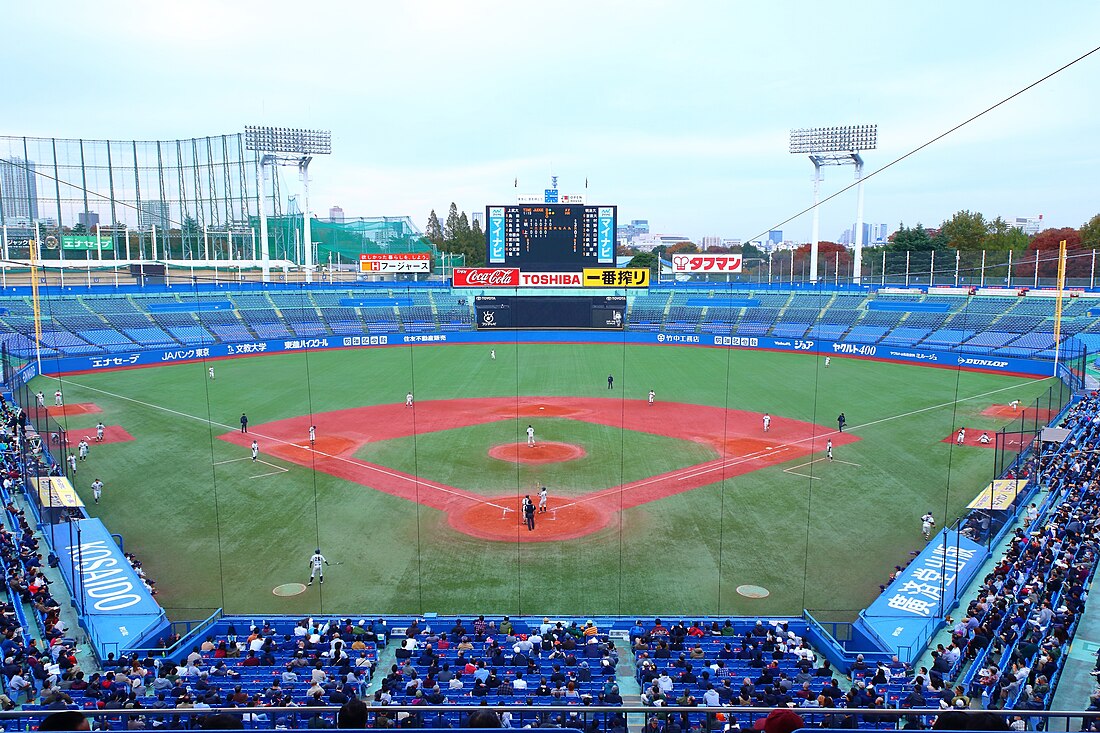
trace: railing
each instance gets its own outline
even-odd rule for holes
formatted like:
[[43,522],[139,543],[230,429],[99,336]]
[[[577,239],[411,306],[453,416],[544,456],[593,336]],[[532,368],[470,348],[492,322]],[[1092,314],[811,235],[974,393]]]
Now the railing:
[[[560,715],[562,727],[593,731],[609,731],[625,722],[636,731],[648,717],[683,720],[690,725],[722,723],[736,719],[744,731],[773,712],[771,708],[726,706],[704,707],[665,706],[661,707],[539,704],[496,705],[417,705],[409,706],[368,704],[366,727],[390,727],[399,720],[402,728],[452,728],[455,717],[462,726],[470,713],[490,711],[511,716],[510,727],[549,727]],[[992,716],[1009,722],[1018,717],[1024,720],[1028,730],[1064,731],[1079,730],[1084,722],[1100,719],[1100,711],[1052,711],[913,708],[909,709],[834,708],[803,707],[792,709],[803,721],[803,727],[835,729],[863,726],[884,730],[898,730],[915,720],[925,726],[938,716],[949,713],[953,716]],[[126,729],[125,720],[136,717],[154,721],[153,728],[162,731],[183,730],[202,727],[198,720],[223,713],[244,722],[246,728],[260,730],[332,727],[340,706],[304,707],[242,707],[87,710],[78,711],[97,723],[95,729],[105,729],[113,721],[120,723],[119,729]],[[31,730],[54,710],[0,712],[0,724],[7,731]],[[945,730],[968,729],[959,719]],[[392,721],[388,726],[375,722],[383,716]],[[415,716],[413,727],[404,722],[407,716]],[[314,719],[319,718],[325,723],[321,726]]]

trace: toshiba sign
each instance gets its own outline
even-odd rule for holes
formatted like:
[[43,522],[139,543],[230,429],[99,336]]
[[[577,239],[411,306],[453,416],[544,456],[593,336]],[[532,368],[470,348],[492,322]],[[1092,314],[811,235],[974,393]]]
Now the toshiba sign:
[[462,288],[515,287],[528,288],[583,287],[582,276],[580,272],[523,272],[514,268],[454,268],[453,287]]
[[490,287],[518,287],[520,283],[520,270],[513,268],[454,268],[452,277],[453,287],[469,287],[473,288]]

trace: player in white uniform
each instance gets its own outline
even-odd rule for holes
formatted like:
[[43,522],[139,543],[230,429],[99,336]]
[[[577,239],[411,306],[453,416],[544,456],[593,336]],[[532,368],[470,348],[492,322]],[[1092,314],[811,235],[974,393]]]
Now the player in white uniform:
[[208,367],[208,376],[210,380],[215,380],[215,371],[213,366]]
[[546,487],[542,486],[538,492],[539,501],[538,506],[538,512],[543,513],[547,512],[548,492]]
[[922,532],[924,539],[928,540],[930,537],[932,529],[935,525],[935,520],[931,510],[921,517],[922,525]]
[[405,403],[407,407],[413,407],[413,394],[411,391],[406,394],[406,403]]
[[321,585],[324,581],[323,570],[323,566],[329,564],[318,548],[309,561],[311,573],[308,585],[312,585],[314,581],[315,576],[319,575]]
[[1011,407],[1014,411],[1018,409],[1021,400],[1015,399],[1010,402]]
[[824,360],[824,366],[826,369],[829,368],[831,362],[831,358],[830,356],[826,356]]
[[315,445],[316,439],[316,427],[312,425],[309,428],[309,442],[311,446]]
[[91,487],[95,504],[98,504],[100,498],[102,494],[103,486],[103,482],[98,478],[92,482]]
[[77,471],[77,458],[76,454],[70,452],[67,457],[67,461],[71,471],[74,475]]
[[251,444],[251,456],[253,462],[257,461],[259,453],[259,448],[257,440],[253,440]]
[[490,356],[491,360],[496,360],[496,356],[495,349],[491,349]]
[[957,445],[963,445],[965,440],[965,427],[961,427],[958,432],[956,441]]
[[991,440],[987,432],[983,432],[979,439],[979,443],[983,444],[990,444]]
[[532,425],[528,425],[526,430],[527,438],[527,444],[529,447],[535,445],[535,433],[534,429]]
[[40,390],[39,392],[35,393],[35,397],[39,407],[46,407],[44,395]]
[[770,428],[771,419],[770,414],[766,413],[762,417],[763,429],[764,432],[768,432]]
[[104,438],[105,427],[101,420],[96,426],[96,442],[103,442]]
[[89,445],[87,437],[83,437],[78,444],[78,451],[79,459],[82,461],[88,460],[87,459],[89,451]]
[[648,403],[649,405],[653,405],[655,400],[655,394],[654,390],[651,389],[648,393]]
[[54,397],[55,401],[55,406],[63,406],[63,396],[62,391],[59,389],[55,391]]
[[831,439],[827,439],[826,450],[826,455],[829,461],[833,461],[833,445]]

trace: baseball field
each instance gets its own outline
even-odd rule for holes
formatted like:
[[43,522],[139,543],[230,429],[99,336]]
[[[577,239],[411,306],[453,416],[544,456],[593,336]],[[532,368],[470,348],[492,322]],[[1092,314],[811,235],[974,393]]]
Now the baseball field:
[[[76,375],[60,380],[68,409],[52,411],[76,442],[102,420],[108,432],[72,478],[92,513],[121,535],[158,585],[158,599],[174,619],[200,618],[217,608],[239,613],[371,613],[796,614],[805,608],[826,619],[848,619],[872,600],[892,569],[922,545],[919,517],[930,509],[943,527],[992,479],[993,452],[977,438],[1006,424],[1012,399],[1026,404],[1049,387],[1047,381],[834,357],[826,369],[822,357],[695,347],[507,343],[400,347],[285,354]],[[548,504],[527,529],[520,502],[545,485]],[[318,547],[329,561],[324,583],[305,587],[309,557]],[[59,381],[40,376],[31,386],[52,395]],[[90,485],[98,477],[106,485],[99,505],[92,504]],[[946,440],[960,425],[968,428],[965,446]],[[837,432],[837,416],[844,412],[848,427]]]

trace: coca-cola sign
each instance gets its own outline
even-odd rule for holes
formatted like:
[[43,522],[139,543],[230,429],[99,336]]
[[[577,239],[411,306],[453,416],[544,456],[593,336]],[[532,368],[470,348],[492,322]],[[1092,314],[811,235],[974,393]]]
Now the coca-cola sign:
[[520,283],[520,270],[515,268],[453,268],[453,287],[459,288],[466,287],[472,288],[495,287],[517,287]]

